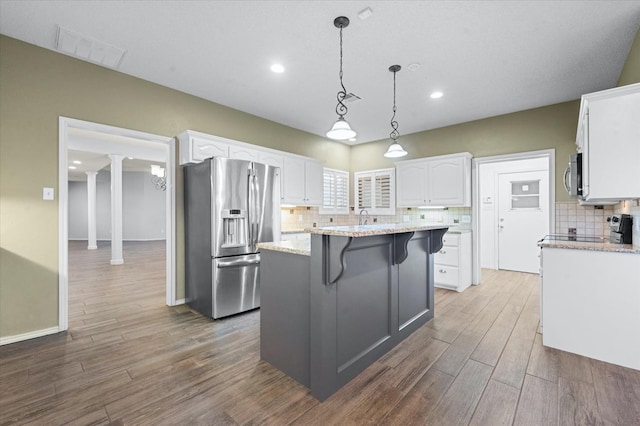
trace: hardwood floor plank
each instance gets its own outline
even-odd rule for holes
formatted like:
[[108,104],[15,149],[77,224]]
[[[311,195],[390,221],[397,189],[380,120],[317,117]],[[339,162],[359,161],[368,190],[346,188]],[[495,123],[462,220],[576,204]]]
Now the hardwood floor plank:
[[558,425],[558,388],[554,383],[538,378],[534,376],[526,375],[522,389],[513,425],[531,426],[529,425]]
[[640,425],[640,372],[630,369],[596,360],[590,360],[594,390],[600,415],[606,424],[619,425]]
[[470,358],[491,366],[496,366],[511,334],[512,328],[495,326],[486,333],[471,355]]
[[469,424],[476,426],[481,426],[490,425],[494,426],[503,425],[511,425],[514,417],[520,392],[519,388],[516,388],[491,379],[483,393],[481,398]]
[[560,351],[556,349],[543,346],[542,343],[542,335],[537,332],[533,345],[527,368],[527,373],[534,376],[556,383],[558,382],[559,361]]
[[559,359],[558,376],[566,379],[582,381],[588,383],[593,383],[593,380],[591,366],[591,360],[585,357],[564,351],[559,351]]
[[464,331],[458,337],[440,357],[432,367],[450,375],[456,376],[460,372],[482,338],[482,334],[473,333]]
[[521,388],[525,375],[531,350],[533,343],[533,339],[524,339],[512,336],[508,341],[492,375],[492,379],[496,380],[516,388]]
[[430,425],[448,425],[467,424],[470,420],[477,404],[491,375],[492,368],[486,365],[469,359],[431,414],[427,419],[425,424]]
[[396,405],[379,424],[384,425],[406,425],[423,424],[426,418],[428,418],[451,384],[454,381],[455,377],[434,369],[431,369],[426,372],[404,398],[399,401]]
[[601,425],[603,422],[599,413],[593,386],[590,384],[578,381],[574,381],[559,377],[558,389],[559,424],[566,425]]

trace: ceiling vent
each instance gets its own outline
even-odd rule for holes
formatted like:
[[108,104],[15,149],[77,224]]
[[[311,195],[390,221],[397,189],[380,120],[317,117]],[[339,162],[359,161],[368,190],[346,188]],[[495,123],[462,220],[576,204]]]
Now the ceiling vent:
[[362,99],[361,98],[353,93],[348,93],[343,100],[343,103],[353,103],[358,101]]
[[120,65],[126,50],[91,38],[78,33],[58,25],[58,31],[56,43],[56,48],[61,52],[96,64],[115,69]]

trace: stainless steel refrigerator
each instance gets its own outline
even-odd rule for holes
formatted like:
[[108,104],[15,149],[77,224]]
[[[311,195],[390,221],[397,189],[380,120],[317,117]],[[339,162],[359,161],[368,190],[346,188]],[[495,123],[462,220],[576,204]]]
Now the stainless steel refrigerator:
[[185,208],[185,254],[186,302],[191,308],[208,317],[219,318],[260,307],[260,254],[256,246],[258,242],[280,241],[280,168],[249,161],[213,157],[197,164],[191,164],[184,167]]

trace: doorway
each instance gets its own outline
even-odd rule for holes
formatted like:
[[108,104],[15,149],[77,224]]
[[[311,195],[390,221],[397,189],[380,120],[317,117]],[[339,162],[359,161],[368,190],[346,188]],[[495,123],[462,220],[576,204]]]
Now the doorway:
[[539,250],[537,242],[555,228],[555,150],[544,150],[473,159],[473,284],[480,283],[481,268],[494,269],[503,269],[534,273],[539,271]]
[[165,304],[172,306],[182,302],[176,300],[175,271],[175,165],[175,142],[173,138],[68,118],[60,116],[59,121],[59,331],[68,330],[68,318],[69,254],[68,250],[69,224],[68,164],[67,157],[69,148],[78,149],[78,143],[73,138],[79,134],[92,134],[91,138],[85,138],[80,146],[81,150],[101,152],[108,148],[112,153],[144,159],[152,151],[158,153],[166,164],[166,175],[165,208],[166,212],[165,227],[166,232],[165,265],[166,276],[165,291]]

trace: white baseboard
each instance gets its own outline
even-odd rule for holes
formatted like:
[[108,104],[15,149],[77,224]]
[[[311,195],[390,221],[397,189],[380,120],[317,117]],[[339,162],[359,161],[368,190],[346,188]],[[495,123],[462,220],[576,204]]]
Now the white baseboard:
[[34,331],[12,336],[0,337],[0,346],[40,337],[53,334],[60,332],[59,328],[60,327],[57,326],[48,328]]
[[186,304],[185,299],[177,299],[174,306]]

